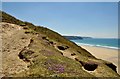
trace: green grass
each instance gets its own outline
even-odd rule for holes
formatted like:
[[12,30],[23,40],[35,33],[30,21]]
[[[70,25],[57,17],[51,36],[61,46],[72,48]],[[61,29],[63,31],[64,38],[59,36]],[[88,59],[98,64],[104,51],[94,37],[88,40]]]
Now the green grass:
[[13,24],[22,25],[24,24],[24,22],[17,19],[12,16],[7,14],[8,13],[2,12],[0,10],[0,14],[2,14],[2,22],[13,23]]
[[[26,48],[30,50],[21,51],[21,55],[23,56],[23,60],[27,60],[27,62],[32,63],[28,66],[29,68],[29,70],[24,72],[22,72],[18,74],[14,74],[15,76],[28,77],[72,77],[70,76],[75,77],[77,76],[82,77],[92,77],[94,76],[88,73],[83,70],[82,71],[82,66],[79,62],[69,58],[62,55],[61,56],[61,52],[57,50],[54,46],[48,44],[51,42],[52,43],[57,43],[57,45],[59,45],[68,46],[70,51],[73,51],[76,53],[77,57],[80,61],[87,62],[89,62],[89,58],[90,59],[94,61],[95,60],[99,62],[98,60],[87,51],[74,43],[65,38],[61,35],[60,34],[45,27],[40,26],[36,26],[33,24],[28,22],[24,22],[19,20],[12,16],[4,12],[2,12],[0,10],[0,13],[2,13],[2,22],[5,22],[20,25],[22,28],[23,26],[24,32],[25,34],[29,34],[30,38],[32,38],[33,42]],[[32,54],[31,51],[34,51]],[[105,68],[104,66],[103,64],[103,68]],[[34,35],[37,34],[39,35]],[[40,38],[39,36],[40,34]],[[71,53],[73,52],[69,52]],[[103,61],[102,63],[104,63]],[[109,68],[108,69],[109,71]]]
[[79,46],[78,46],[74,43],[65,38],[56,32],[49,29],[45,27],[40,26],[36,26],[33,24],[28,22],[24,22],[19,20],[8,14],[4,12],[2,12],[2,22],[13,23],[13,24],[22,25],[20,26],[24,27],[28,29],[32,29],[30,30],[26,30],[26,33],[30,33],[35,34],[37,33],[45,35],[47,38],[50,38],[48,39],[54,41],[52,42],[57,42],[61,44],[63,44],[69,46],[69,47],[74,49],[75,50],[81,51],[81,54],[85,56],[91,57],[92,58],[96,58],[93,56],[88,52]]

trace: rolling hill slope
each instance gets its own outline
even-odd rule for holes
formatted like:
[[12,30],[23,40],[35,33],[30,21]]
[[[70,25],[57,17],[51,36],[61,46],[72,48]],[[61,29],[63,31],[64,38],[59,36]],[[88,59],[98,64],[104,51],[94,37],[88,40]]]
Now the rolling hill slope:
[[78,46],[74,43],[68,40],[59,34],[47,28],[40,26],[36,26],[31,23],[21,21],[10,15],[4,12],[0,12],[2,13],[2,22],[0,23],[2,35],[2,68],[3,68],[1,73],[3,77],[119,77],[119,76],[116,71],[116,66],[113,64],[109,62],[98,59],[91,54],[86,50]]

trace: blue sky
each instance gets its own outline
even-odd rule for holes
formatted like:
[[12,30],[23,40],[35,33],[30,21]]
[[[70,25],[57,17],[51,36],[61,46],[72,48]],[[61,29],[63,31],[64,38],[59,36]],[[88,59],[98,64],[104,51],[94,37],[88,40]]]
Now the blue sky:
[[76,2],[44,2],[46,3],[38,2],[21,2],[23,3],[17,2],[18,3],[13,2],[9,2],[7,3],[3,3],[2,6],[2,10],[12,15],[21,20],[31,22],[36,25],[41,25],[49,28],[63,35],[72,35],[83,36],[87,36],[101,38],[114,38],[118,37],[118,4],[113,2]]
[[119,0],[28,0],[30,1],[26,0],[1,0],[4,2],[119,2]]

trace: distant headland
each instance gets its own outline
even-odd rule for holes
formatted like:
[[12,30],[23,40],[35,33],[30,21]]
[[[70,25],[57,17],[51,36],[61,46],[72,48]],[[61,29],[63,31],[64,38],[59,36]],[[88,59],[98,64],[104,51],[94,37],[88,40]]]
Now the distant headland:
[[76,36],[67,36],[63,35],[64,37],[70,40],[79,40],[91,38],[92,40],[92,37],[88,37]]

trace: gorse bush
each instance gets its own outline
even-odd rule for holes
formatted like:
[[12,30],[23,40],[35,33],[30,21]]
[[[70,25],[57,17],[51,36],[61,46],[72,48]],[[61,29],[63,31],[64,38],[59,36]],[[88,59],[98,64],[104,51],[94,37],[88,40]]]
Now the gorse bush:
[[0,14],[2,14],[2,22],[12,23],[15,24],[19,25],[24,24],[24,22],[17,19],[12,16],[7,14],[8,13],[2,12],[0,10]]

